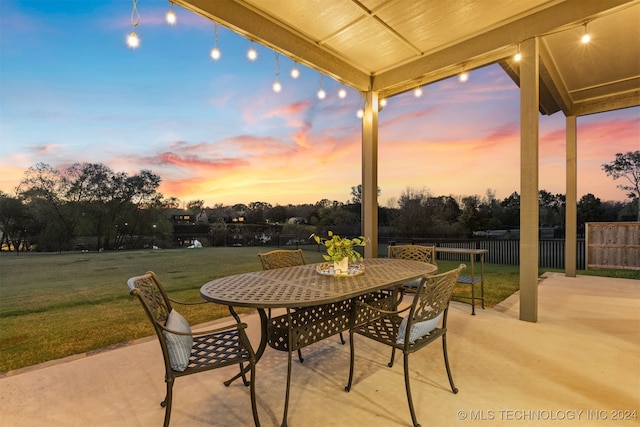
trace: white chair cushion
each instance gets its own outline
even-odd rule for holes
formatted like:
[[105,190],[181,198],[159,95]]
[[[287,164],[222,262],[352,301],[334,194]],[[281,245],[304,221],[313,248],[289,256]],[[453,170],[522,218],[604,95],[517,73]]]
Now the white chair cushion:
[[[193,338],[189,335],[182,335],[174,334],[163,330],[166,339],[171,367],[173,370],[182,372],[186,369],[188,365],[193,343]],[[172,309],[167,319],[165,326],[166,328],[177,332],[190,333],[192,332],[189,324],[185,318],[180,314],[176,310]]]
[[418,278],[410,281],[404,282],[403,285],[404,287],[417,289],[419,286],[421,282],[422,278]]
[[[418,339],[422,337],[427,335],[437,327],[443,314],[444,313],[440,313],[439,315],[432,319],[420,322],[413,323],[411,330],[410,329],[409,341],[412,345]],[[406,328],[408,321],[408,316],[404,317],[399,327],[396,343],[399,344],[404,344],[404,341],[406,332]]]

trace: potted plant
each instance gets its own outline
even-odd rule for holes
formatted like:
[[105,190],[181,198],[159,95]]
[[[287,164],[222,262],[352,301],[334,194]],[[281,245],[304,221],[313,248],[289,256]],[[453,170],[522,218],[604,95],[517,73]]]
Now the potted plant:
[[343,238],[335,234],[331,231],[328,231],[328,239],[320,237],[314,233],[311,235],[318,244],[322,244],[326,247],[327,253],[322,257],[327,261],[332,261],[334,264],[334,270],[337,272],[341,272],[345,273],[348,271],[349,261],[355,262],[362,257],[360,253],[355,250],[354,246],[365,246],[366,242],[366,238],[363,235],[353,239]]

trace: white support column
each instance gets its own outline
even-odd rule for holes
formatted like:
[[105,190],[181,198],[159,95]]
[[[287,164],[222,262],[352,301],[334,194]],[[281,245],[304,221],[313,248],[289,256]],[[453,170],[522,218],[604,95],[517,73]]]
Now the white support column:
[[521,170],[520,229],[520,320],[537,322],[538,305],[539,223],[539,205],[538,201],[539,183],[539,40],[535,38],[524,41],[521,46],[522,59],[519,64],[520,68],[521,162]]
[[365,107],[362,122],[362,207],[361,215],[362,219],[362,234],[370,240],[364,248],[364,254],[365,258],[374,258],[378,256],[378,207],[377,192],[378,184],[377,180],[378,176],[378,109],[379,101],[377,92],[367,92],[365,98]]
[[577,133],[576,116],[566,116],[566,198],[565,221],[565,275],[568,277],[576,277],[577,255]]

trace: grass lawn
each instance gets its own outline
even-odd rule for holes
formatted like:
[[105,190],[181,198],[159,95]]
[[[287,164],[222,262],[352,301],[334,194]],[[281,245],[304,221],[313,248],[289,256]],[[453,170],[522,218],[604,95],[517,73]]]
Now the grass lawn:
[[[0,368],[0,373],[71,355],[78,354],[152,335],[153,331],[138,301],[128,295],[127,278],[152,270],[157,273],[171,296],[177,300],[194,301],[199,299],[199,289],[205,282],[219,277],[262,269],[257,254],[272,248],[217,248],[55,254],[37,254],[22,256],[7,254],[0,255]],[[492,307],[519,289],[519,272],[517,266],[485,264],[485,306]],[[182,312],[193,325],[229,315],[226,307],[208,305],[183,308]],[[321,253],[314,248],[304,253],[307,263],[322,262]],[[446,271],[460,264],[453,261],[439,261],[439,271]],[[468,286],[463,286],[455,292],[469,295]]]

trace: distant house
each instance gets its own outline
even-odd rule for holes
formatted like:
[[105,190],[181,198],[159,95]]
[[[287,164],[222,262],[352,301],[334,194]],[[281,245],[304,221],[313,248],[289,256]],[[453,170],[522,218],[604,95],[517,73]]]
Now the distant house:
[[185,210],[179,209],[170,209],[168,212],[168,216],[173,224],[187,224],[195,222],[195,216],[189,213]]
[[287,220],[287,224],[307,224],[307,220],[303,217],[292,217]]

